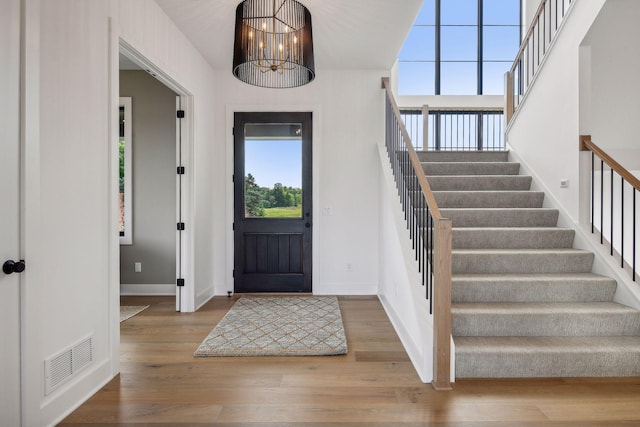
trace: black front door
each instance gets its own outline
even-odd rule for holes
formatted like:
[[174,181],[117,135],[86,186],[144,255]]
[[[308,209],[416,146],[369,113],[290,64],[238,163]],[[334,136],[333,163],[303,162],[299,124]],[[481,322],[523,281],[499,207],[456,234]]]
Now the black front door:
[[235,169],[234,174],[234,242],[234,292],[311,292],[312,188],[311,178],[312,114],[295,112],[261,112],[257,113],[235,113],[234,122]]

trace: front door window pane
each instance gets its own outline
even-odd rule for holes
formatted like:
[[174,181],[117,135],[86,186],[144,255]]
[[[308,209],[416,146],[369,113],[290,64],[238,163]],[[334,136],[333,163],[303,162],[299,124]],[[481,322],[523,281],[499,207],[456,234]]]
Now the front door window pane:
[[302,218],[302,129],[300,124],[279,124],[246,124],[245,132],[245,218]]

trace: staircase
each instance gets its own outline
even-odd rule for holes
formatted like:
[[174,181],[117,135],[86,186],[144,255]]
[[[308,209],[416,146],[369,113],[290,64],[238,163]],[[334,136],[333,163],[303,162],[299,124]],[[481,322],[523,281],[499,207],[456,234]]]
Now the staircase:
[[453,224],[452,285],[452,334],[455,342],[457,378],[488,377],[571,377],[640,376],[640,311],[612,302],[617,283],[612,279],[592,274],[593,253],[572,248],[575,231],[556,227],[559,211],[542,207],[545,193],[530,191],[531,177],[519,175],[519,164],[507,161],[508,152],[420,152],[420,159],[443,216],[451,219]]

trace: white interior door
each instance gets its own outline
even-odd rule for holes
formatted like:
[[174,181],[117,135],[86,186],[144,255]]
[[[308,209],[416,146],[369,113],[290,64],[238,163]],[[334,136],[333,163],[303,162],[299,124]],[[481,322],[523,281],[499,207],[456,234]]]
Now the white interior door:
[[[19,174],[20,152],[19,148],[20,104],[20,0],[1,0],[0,5],[0,98],[0,173],[0,181],[4,189],[0,207],[0,264],[4,265],[7,260],[20,261],[19,233],[19,206],[20,202],[19,185]],[[20,413],[20,273],[7,274],[0,270],[0,384],[0,425],[17,426],[21,424]]]

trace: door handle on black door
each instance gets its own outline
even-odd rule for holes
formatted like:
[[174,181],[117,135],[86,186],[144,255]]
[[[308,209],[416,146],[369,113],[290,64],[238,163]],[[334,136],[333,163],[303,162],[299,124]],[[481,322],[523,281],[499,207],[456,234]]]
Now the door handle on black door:
[[3,265],[2,269],[5,274],[20,273],[24,271],[26,266],[24,260],[19,260],[21,261],[16,262],[12,260],[7,260]]

